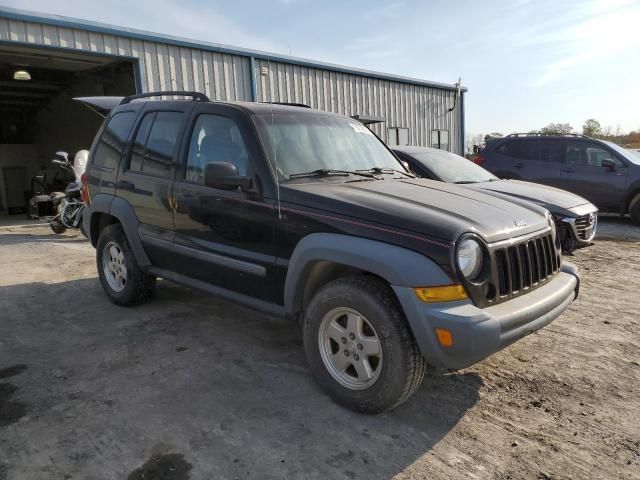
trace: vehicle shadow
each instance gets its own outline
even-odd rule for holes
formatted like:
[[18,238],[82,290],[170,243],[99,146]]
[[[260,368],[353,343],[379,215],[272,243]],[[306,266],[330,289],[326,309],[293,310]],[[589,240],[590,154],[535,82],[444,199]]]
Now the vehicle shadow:
[[598,214],[598,226],[595,241],[602,240],[625,241],[636,241],[640,240],[640,226],[635,224],[634,223],[629,216],[620,217],[620,215],[612,214]]
[[[231,478],[251,476],[262,478],[390,478],[420,459],[445,437],[477,402],[483,379],[474,373],[427,376],[420,390],[405,404],[390,413],[373,416],[357,414],[334,404],[314,381],[306,364],[299,327],[285,320],[275,319],[159,280],[157,299],[137,308],[120,308],[108,302],[96,278],[56,283],[35,283],[0,287],[0,362],[0,369],[19,363],[28,366],[28,372],[15,379],[15,399],[26,406],[28,422],[13,423],[11,430],[0,428],[0,443],[7,446],[1,458],[16,477],[37,478],[45,474],[123,479],[159,454],[180,455],[190,465],[192,478]],[[29,458],[46,450],[53,464],[43,466]]]
[[73,234],[74,233],[58,235],[53,233],[47,234],[12,233],[9,233],[0,231],[0,245],[12,245],[28,243],[48,243],[53,242],[69,244],[76,243],[87,243],[88,241],[81,233]]

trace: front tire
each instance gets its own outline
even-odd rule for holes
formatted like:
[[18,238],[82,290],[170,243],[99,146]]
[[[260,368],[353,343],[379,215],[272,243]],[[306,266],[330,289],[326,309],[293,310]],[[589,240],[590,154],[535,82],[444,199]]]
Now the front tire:
[[97,255],[97,267],[101,284],[106,294],[113,303],[122,306],[129,306],[139,304],[153,297],[156,284],[156,277],[141,270],[130,247],[124,232],[118,223],[104,228],[99,237],[96,249]]
[[303,328],[305,352],[314,377],[336,402],[355,411],[371,414],[390,410],[404,402],[415,392],[421,383],[426,369],[426,363],[420,352],[398,303],[390,288],[381,282],[365,277],[349,277],[330,282],[321,288],[314,296],[305,312]]

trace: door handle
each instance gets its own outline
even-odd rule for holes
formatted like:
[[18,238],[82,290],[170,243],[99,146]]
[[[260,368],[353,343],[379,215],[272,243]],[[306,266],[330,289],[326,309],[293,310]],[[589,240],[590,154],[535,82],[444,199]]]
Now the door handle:
[[575,170],[573,169],[564,169],[563,172],[568,173],[575,173]]
[[118,181],[116,185],[116,189],[128,190],[132,190],[136,187],[135,186],[132,182],[126,181]]
[[517,163],[513,165],[515,166],[513,167],[518,168],[522,168],[525,166],[521,163]]

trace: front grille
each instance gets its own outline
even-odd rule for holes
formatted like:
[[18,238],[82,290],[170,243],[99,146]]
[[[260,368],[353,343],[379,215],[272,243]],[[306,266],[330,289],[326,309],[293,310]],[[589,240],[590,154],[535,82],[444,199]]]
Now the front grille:
[[495,270],[494,280],[495,284],[495,301],[501,301],[528,290],[533,289],[542,284],[561,270],[561,259],[556,248],[553,237],[550,233],[539,237],[527,240],[517,244],[495,249],[493,253]]
[[583,216],[576,218],[575,222],[575,226],[576,232],[579,238],[583,240],[589,240],[593,235],[593,231],[595,227],[595,216],[592,220],[591,213]]

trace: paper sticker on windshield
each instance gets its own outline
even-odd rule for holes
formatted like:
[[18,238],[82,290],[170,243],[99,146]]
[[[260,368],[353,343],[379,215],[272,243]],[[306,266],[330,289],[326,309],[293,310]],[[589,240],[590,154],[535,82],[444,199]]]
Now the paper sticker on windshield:
[[360,123],[349,123],[349,124],[356,132],[370,135],[374,134],[364,125]]

